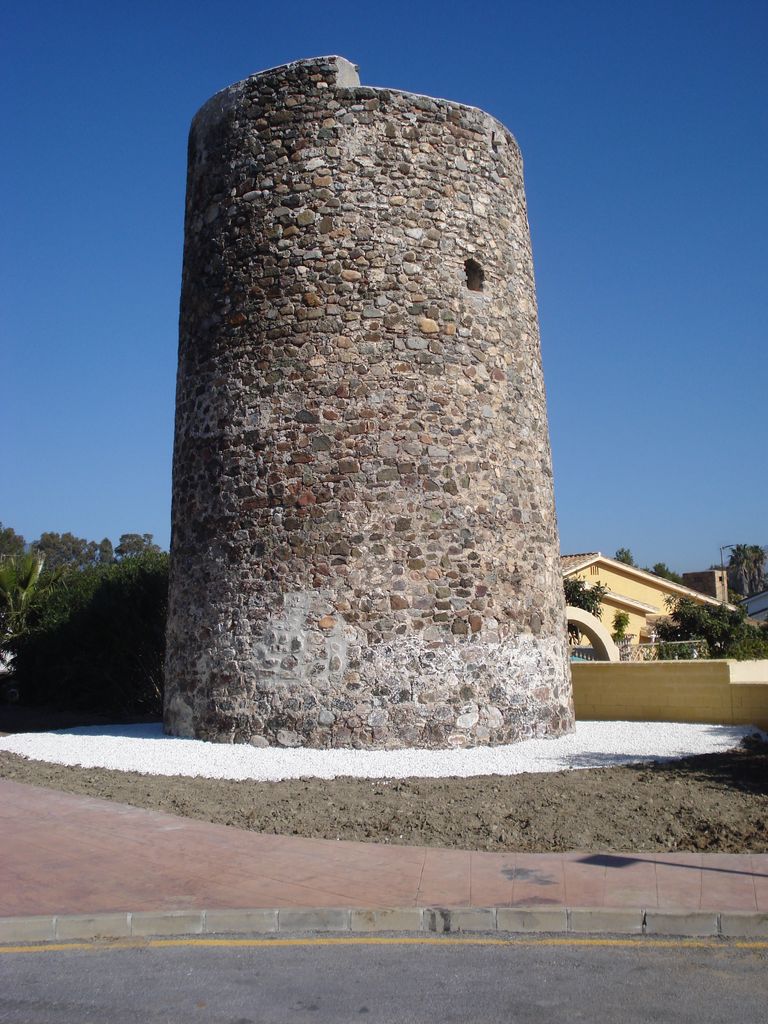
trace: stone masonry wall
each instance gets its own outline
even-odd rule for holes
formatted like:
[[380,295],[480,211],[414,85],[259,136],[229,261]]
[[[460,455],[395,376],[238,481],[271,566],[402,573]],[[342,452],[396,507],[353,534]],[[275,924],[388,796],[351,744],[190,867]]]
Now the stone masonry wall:
[[253,76],[213,97],[196,116],[190,133],[177,404],[165,728],[172,734],[263,745],[441,746],[497,743],[571,730],[573,712],[531,253],[519,149],[507,129],[484,112],[454,103],[386,89],[360,87],[355,67],[339,57],[298,62]]

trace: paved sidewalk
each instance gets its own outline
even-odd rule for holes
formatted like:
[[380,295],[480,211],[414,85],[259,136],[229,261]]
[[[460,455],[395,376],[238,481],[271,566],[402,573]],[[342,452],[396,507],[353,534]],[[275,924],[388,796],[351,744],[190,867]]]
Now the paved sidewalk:
[[673,853],[598,854],[575,852],[557,854],[489,853],[309,839],[254,833],[0,779],[0,917],[241,908],[566,908],[680,911],[746,912],[768,925],[768,856]]

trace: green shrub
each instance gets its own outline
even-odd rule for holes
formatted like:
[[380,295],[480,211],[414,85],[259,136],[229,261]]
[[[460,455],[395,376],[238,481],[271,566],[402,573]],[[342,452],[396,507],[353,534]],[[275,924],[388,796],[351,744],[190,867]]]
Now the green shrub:
[[670,603],[669,620],[659,622],[656,628],[660,643],[676,641],[706,640],[710,658],[731,658],[740,660],[768,658],[768,634],[747,621],[745,612],[742,608],[732,609],[725,605],[701,605],[688,598],[681,598]]
[[90,567],[65,574],[39,603],[25,633],[12,642],[14,680],[24,704],[50,704],[67,709],[97,711],[121,717],[162,714],[165,626],[167,610],[168,555],[150,552],[107,565]]
[[630,616],[627,612],[616,611],[613,620],[613,630],[612,637],[615,642],[623,641],[626,637],[626,631],[630,621]]
[[656,656],[658,661],[675,660],[692,660],[698,658],[710,658],[707,642],[701,638],[687,642],[659,642],[656,649]]

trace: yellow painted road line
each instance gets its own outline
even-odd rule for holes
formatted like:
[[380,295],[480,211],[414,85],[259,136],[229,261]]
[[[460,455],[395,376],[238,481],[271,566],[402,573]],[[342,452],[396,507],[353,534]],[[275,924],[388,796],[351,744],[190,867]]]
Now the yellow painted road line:
[[412,945],[434,945],[448,947],[474,945],[518,947],[574,947],[667,949],[696,948],[755,950],[768,950],[768,941],[747,941],[720,939],[656,939],[639,936],[630,938],[511,938],[507,939],[487,937],[398,937],[363,936],[353,937],[282,938],[248,939],[204,938],[122,939],[109,942],[95,940],[91,942],[66,942],[0,946],[0,954],[13,954],[82,951],[100,952],[138,948],[146,949],[179,948],[248,948]]

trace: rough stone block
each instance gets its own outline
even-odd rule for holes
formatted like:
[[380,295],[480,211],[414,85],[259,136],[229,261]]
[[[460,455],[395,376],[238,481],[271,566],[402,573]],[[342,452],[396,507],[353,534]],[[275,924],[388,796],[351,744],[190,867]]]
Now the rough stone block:
[[276,932],[278,927],[278,911],[274,909],[219,909],[205,911],[204,930],[206,934],[223,933],[243,934]]
[[167,911],[165,912],[136,912],[131,914],[131,936],[142,937],[201,934],[203,930],[203,913],[199,911]]
[[48,941],[53,941],[55,937],[55,920],[52,916],[0,917],[0,942],[9,944]]
[[446,909],[436,908],[424,910],[424,918],[425,930],[432,932],[441,933],[468,931],[496,931],[496,908],[466,908]]
[[768,913],[760,912],[720,912],[720,933],[725,937],[750,937],[761,938],[768,937]]
[[324,908],[309,909],[293,908],[280,908],[278,912],[278,928],[280,932],[291,931],[350,931],[350,910],[346,909]]
[[516,933],[532,933],[567,932],[567,912],[565,908],[515,908],[499,907],[496,912],[497,930]]
[[646,910],[645,933],[649,935],[704,936],[713,936],[720,932],[717,912],[676,910],[650,910]]
[[409,907],[411,908],[391,909],[355,910],[351,911],[350,924],[351,931],[356,932],[379,931],[421,931],[423,927],[423,913],[421,908]]
[[574,933],[631,934],[642,934],[643,928],[643,909],[605,908],[568,908],[568,931]]
[[67,940],[76,939],[89,940],[103,938],[123,938],[132,935],[128,913],[105,913],[90,915],[69,915],[57,917],[55,921],[55,931],[57,940]]

